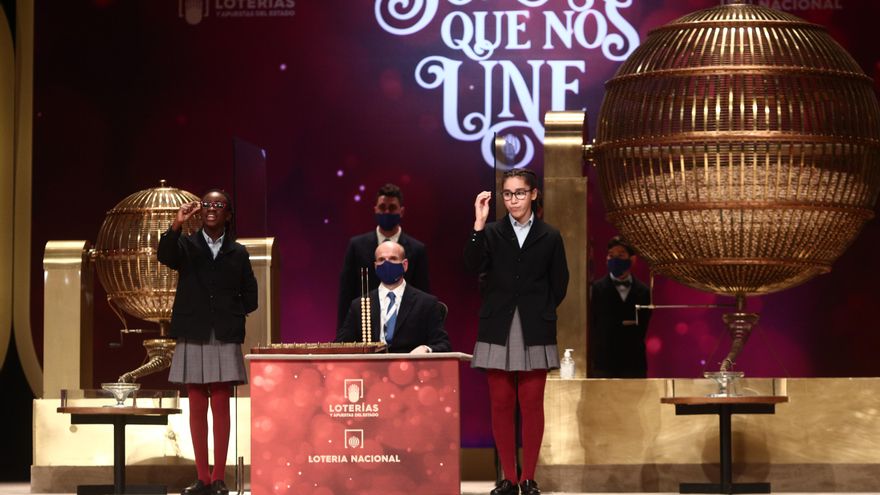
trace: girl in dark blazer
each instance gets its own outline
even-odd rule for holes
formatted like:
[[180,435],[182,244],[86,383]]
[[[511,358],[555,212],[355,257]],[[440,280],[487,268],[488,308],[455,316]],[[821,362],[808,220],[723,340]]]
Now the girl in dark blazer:
[[[534,475],[544,429],[543,400],[547,371],[559,367],[556,339],[556,309],[565,296],[569,277],[562,238],[558,230],[536,217],[532,207],[538,196],[536,175],[529,170],[515,169],[504,174],[502,193],[504,204],[509,214],[497,222],[486,225],[491,193],[485,190],[476,196],[474,231],[465,249],[465,265],[468,270],[480,275],[482,300],[478,333],[472,366],[487,370],[492,416],[492,429],[505,477],[490,495],[540,494]],[[516,436],[514,418],[517,396],[522,416],[523,466],[520,483],[516,471]]]
[[[233,205],[228,195],[222,190],[214,189],[207,192],[200,202],[182,204],[171,227],[160,238],[157,260],[180,273],[172,313],[170,333],[177,341],[168,381],[186,384],[190,409],[190,426],[198,479],[183,491],[184,495],[224,495],[228,493],[224,480],[230,429],[230,399],[234,385],[246,383],[247,378],[240,344],[245,340],[245,315],[257,309],[257,285],[246,249],[236,242],[232,219]],[[209,472],[207,414],[209,402],[212,414],[214,441],[214,469]],[[182,236],[182,225],[197,212],[201,213],[202,228],[192,235]]]

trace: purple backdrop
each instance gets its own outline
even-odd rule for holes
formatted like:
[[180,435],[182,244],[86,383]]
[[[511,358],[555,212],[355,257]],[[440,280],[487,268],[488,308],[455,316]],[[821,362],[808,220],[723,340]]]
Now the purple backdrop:
[[[459,256],[472,224],[474,194],[491,186],[494,174],[484,158],[483,137],[495,131],[517,137],[523,160],[530,140],[537,144],[530,165],[540,172],[542,151],[535,120],[552,108],[587,109],[594,130],[605,81],[648,31],[693,10],[717,4],[713,1],[628,1],[540,0],[457,2],[430,0],[410,19],[389,8],[389,1],[311,0],[106,0],[53,2],[37,1],[34,148],[32,320],[36,345],[42,349],[42,251],[49,239],[95,239],[106,211],[131,192],[158,185],[159,178],[197,194],[212,186],[232,188],[232,139],[237,136],[267,150],[268,227],[281,249],[281,319],[283,341],[327,341],[333,337],[338,273],[348,237],[373,228],[371,209],[376,188],[388,181],[401,185],[405,195],[404,229],[429,245],[433,291],[450,306],[448,326],[454,349],[470,353],[475,339],[478,298],[475,279],[464,273]],[[880,267],[873,248],[880,240],[880,227],[873,220],[829,274],[790,291],[751,300],[750,307],[763,316],[738,366],[752,376],[875,376],[879,339],[872,309],[880,294],[875,283]],[[692,377],[717,366],[728,346],[717,309],[655,312],[648,341],[650,375]],[[817,2],[782,0],[769,3],[824,25],[877,82],[879,54],[871,23],[880,15],[880,4],[870,1],[832,0]],[[96,287],[96,383],[109,380],[140,363],[143,354],[138,339],[127,339],[124,349],[109,349],[119,325]],[[464,446],[491,444],[484,377],[467,369],[463,378]],[[606,222],[597,189],[590,187],[590,263],[604,276],[604,243],[614,231]],[[730,302],[660,279],[655,294],[657,303]],[[148,378],[145,383],[161,386],[165,376]],[[566,46],[566,21],[576,33]],[[648,270],[641,264],[635,274],[645,280]],[[477,42],[483,27],[489,45]]]

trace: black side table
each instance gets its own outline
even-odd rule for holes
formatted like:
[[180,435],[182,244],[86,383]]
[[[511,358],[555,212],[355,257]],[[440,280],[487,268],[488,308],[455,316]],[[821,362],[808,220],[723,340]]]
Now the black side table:
[[770,483],[732,483],[732,464],[731,415],[736,414],[775,414],[775,404],[787,402],[789,398],[780,396],[736,396],[734,397],[671,397],[661,398],[661,403],[674,404],[676,408],[676,415],[718,414],[719,419],[720,453],[720,466],[721,474],[719,483],[680,483],[680,493],[708,493],[731,494],[756,493],[770,493]]
[[58,407],[57,412],[71,414],[71,424],[112,424],[114,431],[114,446],[113,485],[81,485],[77,487],[77,495],[121,495],[127,493],[150,494],[167,494],[167,488],[163,485],[125,485],[125,425],[166,425],[168,421],[168,415],[180,413],[181,409],[161,408],[115,407]]

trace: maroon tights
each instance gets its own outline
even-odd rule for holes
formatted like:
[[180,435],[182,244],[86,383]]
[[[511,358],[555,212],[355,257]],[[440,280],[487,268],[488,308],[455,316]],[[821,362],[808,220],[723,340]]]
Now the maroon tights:
[[492,430],[505,478],[516,484],[518,481],[516,471],[516,436],[514,415],[518,395],[522,421],[522,441],[523,453],[522,480],[533,479],[544,430],[544,413],[543,402],[547,371],[539,370],[512,372],[497,370],[487,370],[491,409]]
[[[207,485],[216,480],[224,480],[230,429],[230,399],[232,392],[232,386],[228,383],[211,383],[209,384],[187,384],[190,412],[189,420],[198,478]],[[208,428],[207,415],[209,399],[212,413],[214,446],[214,465],[213,472],[209,472],[208,455]]]

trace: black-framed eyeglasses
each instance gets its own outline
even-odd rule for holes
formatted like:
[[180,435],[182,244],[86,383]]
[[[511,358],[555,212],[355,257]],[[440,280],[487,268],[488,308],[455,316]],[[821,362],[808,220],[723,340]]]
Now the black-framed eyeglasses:
[[502,191],[502,196],[504,200],[509,201],[514,197],[518,200],[524,200],[526,197],[533,189],[517,189],[519,190],[513,191],[506,190]]
[[212,202],[202,201],[201,203],[201,207],[207,209],[209,208],[222,209],[226,208],[226,203],[218,201]]

